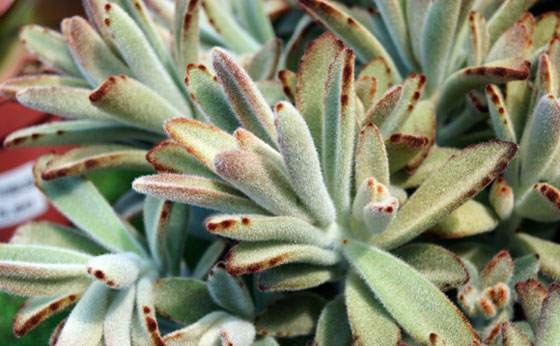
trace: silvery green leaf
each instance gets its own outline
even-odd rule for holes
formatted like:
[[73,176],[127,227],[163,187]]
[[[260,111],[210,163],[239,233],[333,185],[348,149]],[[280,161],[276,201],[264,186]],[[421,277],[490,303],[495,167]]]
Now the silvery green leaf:
[[81,88],[88,88],[89,84],[85,80],[74,77],[57,75],[43,74],[37,75],[27,75],[8,79],[1,84],[0,85],[0,91],[2,95],[11,99],[15,99],[16,95],[18,92],[30,87],[38,87],[63,86]]
[[[360,101],[363,106],[364,110],[368,110],[372,106],[374,105],[377,99],[377,82],[376,78],[368,76],[364,76],[359,78],[355,83],[356,94]],[[365,119],[365,114],[361,117],[357,116],[357,120],[359,124],[364,123]]]
[[[261,48],[252,58],[247,67],[247,72],[254,81],[269,80],[275,77],[279,62],[282,49],[282,40],[276,38],[269,41],[261,47]],[[259,3],[262,1],[250,1],[254,3]]]
[[363,243],[348,239],[342,250],[345,256],[387,310],[404,329],[416,340],[425,343],[429,342],[432,334],[437,334],[447,342],[456,345],[470,345],[479,342],[479,337],[456,306],[451,303],[445,295],[419,273],[404,262],[378,248],[369,246]]
[[51,246],[63,249],[67,249],[94,255],[100,254],[107,251],[84,235],[80,230],[62,225],[42,221],[40,222],[30,222],[18,227],[10,240],[10,244],[29,245],[40,245]]
[[384,231],[393,220],[398,211],[399,203],[398,199],[391,197],[379,202],[370,202],[362,209],[362,216],[367,232],[371,235],[375,235]]
[[389,161],[390,172],[393,173],[409,166],[416,157],[427,150],[431,144],[431,140],[427,137],[423,136],[410,135],[403,133],[393,133],[387,140],[385,144]]
[[441,83],[443,81],[447,67],[446,60],[447,62],[453,45],[461,7],[461,1],[434,0],[428,8],[422,29],[421,46],[421,64],[428,80],[428,94],[432,94]]
[[558,31],[559,15],[555,12],[550,11],[543,14],[537,18],[537,22],[532,36],[534,47],[540,47],[544,46],[548,43],[557,35]]
[[290,183],[283,170],[270,163],[266,157],[262,157],[252,152],[240,150],[222,152],[217,155],[214,162],[217,174],[229,183],[242,192],[254,201],[260,206],[272,213],[278,215],[299,217],[309,222],[310,217],[305,209],[301,204],[293,190],[290,186]]
[[426,243],[416,243],[407,245],[396,250],[394,254],[418,271],[427,279],[443,291],[458,287],[466,283],[469,279],[469,274],[462,260],[456,255],[443,247],[437,245]]
[[558,283],[554,283],[549,287],[548,294],[543,303],[541,315],[536,333],[536,346],[541,346],[552,345],[560,340],[560,286]]
[[190,153],[187,147],[175,142],[171,140],[165,140],[152,149],[146,156],[147,161],[159,172],[172,173],[178,173],[199,176],[207,178],[217,178],[217,176],[200,162],[197,158]]
[[513,190],[508,184],[504,177],[499,177],[492,185],[490,190],[489,199],[491,205],[498,216],[501,220],[505,220],[509,218],[513,211],[514,207],[515,199]]
[[333,251],[310,245],[305,245],[277,242],[259,242],[255,243],[249,242],[242,242],[231,249],[227,256],[227,270],[234,275],[241,275],[263,271],[267,269],[290,263],[302,263],[326,266],[332,265],[338,263],[340,259],[340,255]]
[[[367,64],[363,66],[358,76],[358,79],[369,77],[375,78],[376,84],[376,100],[382,95],[393,85],[394,81],[390,70],[386,61],[381,57],[377,57],[370,60]],[[367,111],[371,106],[366,108],[366,112]]]
[[20,308],[14,318],[12,325],[12,329],[15,336],[20,337],[27,335],[31,331],[35,329],[42,322],[56,314],[64,310],[69,306],[75,303],[83,291],[76,291],[69,293],[60,293],[52,296],[44,297],[28,298]]
[[36,55],[41,61],[51,67],[76,77],[81,77],[80,71],[76,65],[62,35],[48,28],[37,25],[24,26],[20,34],[20,39],[31,53]]
[[114,296],[113,300],[110,304],[107,313],[105,317],[103,335],[104,340],[106,345],[116,345],[131,346],[131,328],[136,292],[135,286],[131,286],[131,287],[119,290]]
[[337,210],[343,217],[348,213],[350,206],[350,196],[354,146],[357,120],[355,116],[356,107],[354,85],[354,52],[346,47],[336,58],[331,65],[328,72],[329,77],[326,82],[325,109],[323,127],[323,140],[321,161],[326,185]]
[[490,84],[485,89],[487,102],[492,123],[497,139],[506,141],[517,142],[514,126],[509,114],[508,110],[505,105],[504,98],[501,91],[496,85]]
[[481,65],[485,60],[489,50],[490,40],[486,19],[481,13],[474,11],[468,15],[469,35],[469,48],[467,57],[469,66],[474,66]]
[[346,318],[344,318],[346,311],[344,296],[339,296],[326,305],[321,314],[317,323],[317,328],[314,340],[314,344],[318,346],[331,346],[346,345],[351,343],[352,339],[351,331]]
[[23,105],[32,109],[47,113],[54,114],[67,118],[76,119],[85,119],[109,121],[114,121],[113,116],[97,108],[90,103],[89,97],[91,90],[83,88],[63,86],[42,86],[26,88],[20,91],[16,94],[17,101]]
[[[533,85],[531,99],[529,105],[529,109],[534,109],[545,95],[550,94],[556,97],[558,95],[560,80],[559,82],[558,67],[551,60],[551,55],[544,53],[538,57],[536,76]],[[531,120],[531,115],[527,118]]]
[[351,273],[347,278],[344,292],[345,296],[346,311],[353,338],[356,346],[381,346],[397,344],[401,339],[401,332],[399,327],[358,275]]
[[415,66],[415,60],[413,56],[410,38],[409,37],[407,28],[407,24],[405,20],[405,10],[401,1],[395,0],[377,0],[375,3],[379,11],[387,29],[398,50],[401,59],[406,62],[407,66]]
[[324,86],[328,78],[329,67],[344,47],[331,32],[327,32],[309,44],[302,57],[297,72],[297,77],[295,97],[295,103],[306,122],[318,153],[322,153],[323,141],[323,136],[324,110],[325,106],[324,102],[326,90]]
[[186,71],[182,68],[187,68],[188,64],[192,64],[199,61],[200,47],[200,27],[199,23],[200,19],[200,6],[203,2],[199,0],[181,0],[175,2],[175,20],[174,24],[175,46],[177,65],[180,66],[179,72],[182,77]]
[[360,130],[356,147],[355,156],[355,185],[359,186],[368,178],[373,177],[384,185],[388,185],[390,177],[389,174],[389,164],[387,156],[386,148],[379,130],[374,124],[369,123]]
[[467,200],[475,195],[495,178],[506,168],[508,163],[517,151],[516,145],[511,143],[494,141],[471,146],[454,155],[441,169],[431,175],[416,191],[401,208],[397,216],[386,231],[374,240],[377,245],[390,248],[400,245],[415,237],[436,224]]
[[259,43],[244,28],[239,25],[229,7],[218,0],[203,0],[203,5],[205,12],[209,19],[211,24],[214,28],[223,38],[226,41],[227,45],[237,53],[251,53],[256,52],[259,48]]
[[[215,333],[222,345],[237,345],[242,346],[247,345],[247,346],[251,345],[255,339],[256,333],[255,326],[250,322],[237,317],[229,316],[219,325],[219,332]],[[201,341],[204,346],[210,338],[205,335]],[[214,345],[215,343],[208,342],[207,345]]]
[[245,27],[252,35],[256,39],[261,43],[267,42],[275,37],[274,29],[266,11],[267,9],[267,2],[260,0],[242,0],[238,2],[239,10],[238,16],[243,22]]
[[189,113],[189,107],[183,94],[160,60],[144,34],[140,28],[134,21],[121,7],[114,3],[105,7],[104,22],[110,25],[105,24],[111,35],[120,53],[138,81],[144,84],[149,88],[161,95],[161,97],[169,101],[176,108],[185,113]]
[[337,279],[341,276],[342,272],[338,267],[328,267],[305,264],[290,264],[266,270],[258,275],[258,289],[265,292],[290,291],[297,291],[312,288]]
[[213,66],[228,98],[229,102],[241,124],[247,129],[265,141],[270,144],[274,144],[277,137],[273,122],[274,116],[269,106],[261,93],[252,81],[246,71],[234,61],[232,57],[223,50],[215,47],[212,51],[212,56]]
[[118,142],[124,139],[153,142],[159,139],[158,135],[141,130],[129,127],[113,122],[89,120],[74,120],[72,121],[63,121],[47,123],[29,127],[13,132],[5,138],[4,146],[9,147],[56,145],[79,144],[83,145],[90,144],[97,144],[105,142]]
[[521,141],[520,158],[522,166],[521,173],[521,185],[526,186],[538,182],[540,178],[552,163],[556,152],[560,149],[560,103],[552,94],[548,94],[540,99],[526,127]]
[[158,175],[146,176],[138,178],[133,182],[133,188],[138,192],[163,199],[170,200],[176,202],[189,204],[211,209],[225,212],[246,213],[254,213],[267,214],[264,210],[252,201],[248,199],[238,191],[225,184],[220,181],[191,175],[171,174],[160,174]]
[[403,188],[410,188],[419,186],[435,172],[439,170],[449,159],[453,155],[458,153],[459,149],[441,147],[434,145],[431,148],[426,158],[422,162],[422,164],[409,175],[403,172],[399,175],[391,177],[397,185]]
[[229,316],[229,315],[221,311],[214,311],[204,316],[197,321],[184,328],[180,329],[168,334],[164,338],[165,345],[173,346],[194,345],[198,345],[204,335],[213,329],[216,329],[216,326]]
[[512,277],[510,280],[510,286],[514,287],[519,282],[528,280],[532,278],[537,278],[538,273],[540,264],[539,256],[536,254],[531,254],[519,257],[514,260],[514,272]]
[[191,276],[198,279],[203,279],[207,275],[211,268],[217,261],[219,259],[226,248],[227,245],[225,241],[220,239],[217,239],[211,244],[199,258],[195,268],[194,269]]
[[215,126],[207,124],[194,120],[181,118],[168,121],[165,125],[165,129],[168,135],[180,144],[185,146],[190,154],[215,173],[215,168],[214,164],[215,158],[218,154],[224,151],[235,150],[239,148],[235,138],[219,128]]
[[[488,62],[510,58],[528,58],[532,49],[532,29],[527,26],[522,16],[522,18],[505,31],[493,44],[486,58]],[[531,18],[530,22],[534,22],[534,18]]]
[[531,346],[532,344],[527,336],[516,326],[512,322],[507,322],[502,324],[501,331],[503,346]]
[[285,101],[288,99],[286,95],[282,83],[278,80],[272,79],[270,80],[264,80],[256,81],[255,83],[260,93],[261,93],[269,107],[273,107],[277,103],[281,101]]
[[231,107],[224,91],[214,75],[212,75],[204,65],[198,65],[190,64],[187,68],[187,72],[185,80],[187,87],[191,94],[191,98],[208,120],[228,133],[232,133],[235,129],[239,127],[239,123],[234,112]]
[[209,294],[205,282],[196,279],[175,277],[161,279],[157,281],[154,287],[154,303],[158,314],[167,319],[187,325],[193,323],[212,311],[219,309],[213,302]]
[[127,66],[111,51],[111,49],[85,19],[75,16],[62,21],[61,28],[66,42],[74,60],[83,75],[88,81],[92,87],[95,87],[111,75],[123,74],[132,75]]
[[96,279],[108,286],[110,288],[116,289],[127,288],[135,283],[144,266],[139,257],[131,253],[120,253],[118,254],[107,254],[94,257],[87,263],[87,272],[94,280]]
[[444,218],[436,225],[430,229],[429,233],[445,239],[453,239],[467,237],[492,231],[498,224],[498,220],[490,209],[475,200],[469,200],[456,209]]
[[246,285],[241,278],[234,277],[227,272],[223,263],[221,262],[212,268],[208,275],[207,284],[209,293],[215,303],[235,315],[250,320],[254,319],[255,307],[251,295]]
[[421,43],[422,39],[422,29],[424,26],[428,10],[432,0],[417,0],[415,1],[405,1],[405,12],[410,43],[410,45],[416,61],[421,61],[421,54],[422,47]]
[[181,112],[161,96],[138,81],[124,75],[118,76],[111,76],[89,95],[89,99],[93,105],[102,111],[111,114],[112,118],[118,121],[134,127],[142,128],[153,132],[160,133],[164,132],[163,126],[164,122],[174,117],[179,117],[189,113]]
[[400,80],[400,76],[398,70],[391,57],[374,35],[369,32],[368,29],[347,14],[341,11],[339,7],[335,7],[330,1],[322,0],[298,0],[299,5],[312,17],[338,36],[349,46],[355,49],[357,55],[362,62],[368,62],[375,57],[380,56],[386,61],[393,77],[396,81]]
[[127,146],[115,145],[93,145],[76,148],[56,156],[48,162],[46,169],[41,172],[42,179],[47,180],[57,179],[70,176],[84,175],[91,172],[99,170],[116,169],[128,169],[141,171],[149,174],[153,169],[146,160],[146,151]]
[[276,124],[278,135],[278,145],[283,157],[284,162],[292,187],[304,204],[311,212],[316,220],[322,225],[327,225],[333,222],[336,216],[336,212],[333,204],[326,187],[321,170],[321,163],[310,132],[306,125],[305,120],[295,108],[289,102],[281,102],[276,105]]
[[543,273],[555,280],[560,279],[560,259],[558,255],[560,250],[560,246],[556,243],[538,238],[525,233],[520,233],[516,235],[516,241],[523,247],[533,253],[537,253],[539,255],[541,264],[540,269]]
[[499,283],[508,283],[511,278],[513,274],[513,263],[512,259],[510,255],[506,250],[502,250],[495,255],[486,265],[482,270],[479,277],[480,281],[480,287],[485,288],[493,286]]
[[151,254],[158,264],[168,272],[179,273],[181,262],[183,256],[189,210],[187,206],[151,197],[147,197],[144,206],[144,223],[146,236]]
[[[127,227],[92,183],[87,179],[80,177],[71,177],[50,181],[42,181],[41,174],[45,168],[47,157],[43,157],[36,165],[34,171],[36,184],[58,210],[95,241],[107,249],[113,251],[131,251],[143,255],[145,251],[140,244],[128,231]],[[85,204],[89,207],[84,208]]]
[[518,18],[534,4],[537,0],[505,0],[488,21],[488,29],[490,37],[490,43],[492,44],[509,28],[516,22]]
[[391,114],[395,108],[401,96],[402,92],[402,85],[398,85],[389,89],[367,110],[363,120],[365,124],[369,122],[379,125],[383,123]]
[[518,59],[509,59],[492,62],[473,67],[466,67],[454,73],[447,78],[439,91],[439,102],[436,109],[437,114],[445,114],[457,104],[461,101],[463,96],[467,94],[472,89],[489,84],[497,84],[517,80],[524,80],[530,75],[529,62]]
[[323,230],[312,225],[296,217],[282,216],[275,216],[253,215],[222,215],[212,216],[206,220],[205,225],[209,232],[221,236],[237,240],[250,241],[283,241],[301,244],[308,244],[320,246],[325,246],[330,242],[326,234]]
[[515,288],[517,295],[517,299],[523,311],[524,315],[531,326],[535,331],[537,330],[542,308],[542,304],[548,293],[547,288],[540,282],[535,279],[529,279],[526,281],[522,281],[515,284]]
[[[529,189],[517,202],[516,211],[521,215],[527,218],[543,222],[552,222],[560,220],[560,190],[553,186],[547,183],[538,183],[529,188]],[[541,155],[540,151],[539,153],[534,155]]]
[[104,22],[104,17],[106,1],[92,0],[82,0],[82,5],[89,22],[93,26],[103,39],[111,48],[115,52],[117,52],[117,48],[109,31],[107,27]]
[[294,337],[312,334],[315,329],[317,320],[325,303],[324,298],[312,293],[295,293],[287,298],[281,299],[268,306],[265,311],[258,315],[255,320],[255,325],[258,334],[265,335],[287,337]]
[[102,341],[103,333],[103,322],[108,306],[110,291],[106,286],[101,283],[93,283],[84,294],[73,310],[65,323],[56,343],[57,346],[71,346],[75,345],[92,346],[97,346]]

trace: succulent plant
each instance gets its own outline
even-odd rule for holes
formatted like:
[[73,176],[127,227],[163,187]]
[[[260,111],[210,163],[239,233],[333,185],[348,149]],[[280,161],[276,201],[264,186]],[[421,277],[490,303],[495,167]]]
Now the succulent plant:
[[[551,12],[536,18],[527,12],[536,0],[407,0],[339,1],[315,0],[114,0],[83,0],[88,18],[67,18],[61,25],[62,34],[36,26],[25,27],[20,37],[44,64],[45,73],[8,80],[0,90],[27,106],[69,119],[18,131],[7,138],[5,145],[80,144],[65,154],[41,158],[35,168],[36,184],[77,228],[39,223],[22,226],[10,244],[0,246],[0,290],[31,297],[15,319],[14,332],[21,335],[55,312],[77,302],[68,319],[53,333],[52,345],[201,345],[268,346],[312,343],[316,345],[552,345],[560,341],[560,290],[560,247],[555,240],[559,218],[558,125],[560,15]],[[129,191],[112,208],[87,178],[96,170],[132,171],[138,177],[132,187],[148,197]]]

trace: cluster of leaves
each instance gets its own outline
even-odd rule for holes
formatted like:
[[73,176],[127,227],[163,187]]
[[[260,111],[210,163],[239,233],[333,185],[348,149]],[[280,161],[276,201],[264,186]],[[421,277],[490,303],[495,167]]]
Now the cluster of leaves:
[[[14,319],[14,334],[24,335],[48,317],[75,304],[68,317],[52,332],[51,345],[275,345],[312,343],[319,345],[554,345],[560,338],[560,246],[554,240],[560,215],[560,14],[551,12],[536,18],[526,11],[536,2],[529,0],[389,0],[336,2],[324,0],[176,0],[83,0],[88,18],[75,17],[63,20],[60,33],[37,26],[24,27],[20,37],[44,64],[44,73],[11,79],[0,87],[4,94],[31,108],[60,115],[66,120],[18,130],[6,139],[6,146],[80,145],[64,154],[44,156],[35,165],[35,183],[75,227],[33,222],[19,229],[10,244],[0,245],[0,289],[29,298]],[[88,177],[105,169],[137,174],[132,189],[111,206]]]

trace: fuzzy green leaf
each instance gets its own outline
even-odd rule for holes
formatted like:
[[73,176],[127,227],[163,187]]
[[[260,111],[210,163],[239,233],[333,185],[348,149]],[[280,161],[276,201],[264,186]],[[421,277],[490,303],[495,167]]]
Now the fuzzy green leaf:
[[213,302],[209,294],[205,283],[199,280],[188,278],[165,278],[157,281],[154,287],[154,301],[158,314],[168,319],[188,325],[193,323],[212,311],[219,309]]
[[212,267],[219,259],[226,248],[227,244],[224,240],[218,239],[212,243],[200,257],[198,260],[197,264],[192,273],[192,277],[199,279],[203,279],[208,273]]
[[171,140],[167,140],[160,143],[145,155],[147,160],[159,173],[178,173],[199,176],[207,178],[217,178],[217,176],[192,155],[186,147]]
[[346,310],[353,337],[357,346],[381,346],[397,344],[401,338],[401,332],[399,327],[391,317],[358,275],[351,273],[346,280],[345,295]]
[[538,183],[534,185],[518,200],[516,209],[520,215],[527,217],[527,218],[543,222],[552,222],[560,220],[560,190],[553,186],[547,183]]
[[485,89],[488,106],[493,128],[496,133],[496,138],[500,140],[515,142],[517,142],[516,134],[513,123],[505,106],[504,98],[501,91],[496,85],[490,84]]
[[395,183],[402,188],[407,188],[416,187],[422,184],[426,180],[435,172],[437,172],[440,168],[444,166],[451,156],[458,153],[460,150],[453,148],[444,148],[436,146],[432,146],[427,156],[419,167],[410,175],[401,174],[394,177]]
[[517,295],[517,299],[527,320],[535,331],[537,330],[542,308],[542,304],[548,293],[546,287],[538,281],[534,279],[529,279],[526,281],[522,281],[515,284],[515,288]]
[[549,288],[549,293],[543,303],[541,315],[536,333],[536,346],[543,346],[552,345],[560,340],[560,285],[557,283],[553,283]]
[[158,175],[146,176],[138,178],[133,182],[133,188],[137,191],[144,194],[181,203],[189,204],[225,212],[250,213],[255,213],[266,214],[266,212],[253,202],[242,195],[236,190],[216,180],[196,176],[176,174],[160,174]]
[[113,345],[121,345],[126,346],[131,345],[131,328],[136,292],[135,285],[126,289],[119,290],[115,295],[113,300],[110,304],[105,318],[103,332],[103,337],[106,344]]
[[324,182],[321,170],[321,164],[310,133],[303,118],[295,108],[289,102],[281,102],[276,105],[276,110],[277,114],[276,121],[277,131],[279,135],[278,142],[290,180],[292,187],[304,204],[311,212],[315,218],[322,225],[327,225],[333,222],[336,216],[336,212],[333,205]]
[[292,337],[306,335],[313,333],[322,308],[325,303],[324,299],[317,295],[310,293],[297,293],[287,298],[281,299],[268,306],[264,312],[257,316],[255,323],[258,335],[266,335],[288,337]]
[[94,280],[96,279],[108,286],[110,288],[118,289],[123,288],[127,288],[136,282],[141,270],[144,269],[140,258],[133,254],[129,253],[124,253],[120,254],[107,254],[94,257],[87,264],[87,271]]
[[88,88],[89,84],[85,80],[73,77],[67,76],[44,74],[37,75],[27,75],[9,79],[0,84],[0,92],[5,96],[14,100],[18,92],[30,87],[40,87],[61,86],[81,88]]
[[309,245],[304,245],[276,242],[259,242],[255,243],[243,242],[231,249],[227,256],[227,268],[229,272],[235,275],[240,275],[257,272],[282,265],[292,263],[303,263],[327,266],[335,264],[340,260],[340,256],[336,252]]
[[522,14],[530,8],[537,0],[505,0],[492,16],[488,22],[488,28],[491,45],[509,28],[520,18]]
[[[199,62],[200,46],[199,48],[200,34],[200,28],[199,24],[200,18],[200,6],[203,2],[199,0],[182,0],[180,1],[176,1],[175,14],[177,21],[174,28],[175,36],[175,52],[177,52],[177,65],[186,68],[188,64]],[[180,69],[180,75],[184,75],[185,70]]]
[[469,200],[461,206],[456,209],[447,216],[435,226],[430,229],[429,233],[445,239],[451,239],[467,237],[491,231],[498,225],[498,221],[492,211],[481,203],[473,200]]
[[318,346],[334,346],[351,344],[352,338],[350,329],[346,318],[342,317],[346,315],[346,308],[344,298],[343,296],[339,296],[327,304],[321,313],[319,318],[314,340],[314,344]]
[[111,50],[95,30],[89,24],[85,19],[77,16],[63,20],[61,25],[64,37],[67,43],[75,62],[84,76],[93,87],[95,87],[111,75],[123,74],[132,75],[128,68]]
[[215,47],[212,51],[212,56],[213,66],[222,85],[227,95],[229,102],[242,125],[247,129],[268,143],[271,144],[275,143],[277,137],[273,122],[274,116],[263,96],[256,86],[251,80],[246,71],[234,61],[232,57],[223,50]]
[[560,259],[558,255],[560,250],[560,246],[556,243],[538,238],[525,233],[520,233],[516,235],[516,241],[523,247],[533,253],[537,253],[539,255],[541,264],[540,270],[545,274],[555,280],[560,280]]
[[481,65],[485,59],[489,49],[490,41],[487,24],[485,17],[478,12],[473,11],[469,15],[468,19],[469,31],[469,37],[468,66],[474,66]]
[[428,343],[432,334],[437,334],[447,342],[456,345],[469,345],[479,342],[479,338],[458,308],[451,303],[445,295],[419,273],[405,263],[380,249],[349,239],[342,249],[345,256],[388,311],[408,333],[420,342]]
[[218,263],[208,274],[207,284],[209,293],[215,303],[225,309],[240,317],[250,320],[254,318],[255,308],[252,298],[247,287],[241,278],[231,276],[225,269],[224,263]]
[[502,325],[501,329],[503,346],[531,346],[532,344],[527,336],[516,326],[512,322],[507,322]]
[[384,185],[389,185],[389,164],[386,149],[379,129],[373,124],[369,123],[362,128],[359,134],[358,139],[355,156],[355,185],[360,186],[364,180],[373,177]]
[[[282,50],[282,40],[275,38],[266,43],[262,47],[252,58],[247,68],[248,73],[254,81],[269,80],[274,78],[278,67]],[[254,3],[260,3],[260,1],[250,1]]]
[[270,269],[263,272],[258,275],[258,286],[259,290],[267,292],[286,291],[297,291],[316,287],[330,281],[334,281],[341,275],[341,271],[335,267],[328,267],[304,264],[290,264]]
[[513,263],[512,259],[510,255],[507,251],[503,250],[495,255],[486,265],[480,273],[480,288],[486,288],[491,287],[499,283],[508,283],[511,278],[513,274]]
[[462,260],[456,255],[450,251],[442,247],[436,245],[425,243],[417,243],[404,246],[396,250],[394,254],[418,271],[427,279],[443,291],[458,287],[466,283],[469,279],[469,274]]
[[274,29],[266,11],[267,3],[261,0],[242,0],[237,2],[239,5],[239,11],[238,15],[243,21],[244,25],[254,38],[256,38],[259,42],[264,43],[274,38],[275,34]]
[[41,61],[49,66],[61,71],[80,78],[81,74],[72,57],[62,35],[50,29],[36,25],[24,26],[20,34],[20,39],[29,51],[37,56]]
[[508,163],[517,151],[516,145],[508,142],[488,142],[469,147],[454,156],[438,171],[433,173],[400,209],[398,214],[387,230],[374,240],[377,245],[390,248],[400,245],[415,237],[436,224],[467,200],[475,195],[495,178],[506,168]]
[[226,95],[216,77],[212,75],[204,65],[196,65],[190,64],[187,68],[187,73],[185,81],[190,92],[192,100],[198,107],[209,121],[220,128],[229,133],[233,131],[240,126],[235,114],[230,105]]

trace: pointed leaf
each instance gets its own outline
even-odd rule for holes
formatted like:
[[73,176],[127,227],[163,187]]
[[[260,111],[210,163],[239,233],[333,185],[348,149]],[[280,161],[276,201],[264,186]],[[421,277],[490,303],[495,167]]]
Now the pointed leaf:
[[390,172],[393,173],[405,167],[416,157],[423,152],[425,152],[431,143],[429,138],[424,136],[418,136],[401,133],[393,133],[385,143],[388,157],[389,157],[389,162]]
[[560,260],[558,256],[560,249],[560,245],[556,243],[538,238],[525,233],[520,233],[516,235],[516,241],[522,246],[531,252],[539,254],[541,266],[540,270],[545,274],[555,280],[560,280]]
[[519,282],[514,286],[517,293],[518,301],[522,308],[526,318],[534,330],[537,330],[539,321],[541,314],[542,304],[548,293],[547,288],[540,282],[534,279],[527,279],[529,280]]
[[339,278],[342,273],[340,269],[333,267],[327,267],[304,264],[290,264],[279,267],[270,269],[263,272],[258,275],[258,286],[259,290],[267,292],[286,291],[297,291],[316,287],[330,281],[334,281]]
[[201,177],[187,175],[173,174],[159,174],[161,175],[146,176],[138,178],[133,182],[133,187],[136,191],[156,197],[169,200],[203,207],[226,212],[251,213],[261,213],[266,214],[266,212],[253,202],[247,199],[236,190],[218,181]]
[[274,242],[263,242],[253,243],[243,242],[232,248],[226,257],[228,271],[234,275],[241,275],[263,271],[267,269],[290,263],[303,263],[320,265],[325,266],[332,265],[338,262],[340,258],[336,252],[309,245],[304,245]]
[[549,293],[543,303],[541,315],[536,333],[536,346],[541,346],[552,345],[560,340],[560,285],[557,283],[553,283],[549,288]]
[[193,323],[212,311],[218,308],[213,302],[209,294],[205,283],[199,280],[188,278],[167,278],[158,280],[154,288],[155,304],[158,313],[167,319],[187,325]]
[[225,269],[225,266],[221,261],[209,272],[207,281],[208,291],[214,302],[218,305],[236,315],[249,320],[254,319],[255,307],[248,289],[244,282],[239,278],[231,276]]
[[207,178],[216,178],[218,177],[192,155],[186,147],[171,140],[167,140],[160,143],[147,154],[146,157],[147,161],[160,173],[176,173],[199,176]]
[[[453,303],[432,284],[420,274],[402,261],[379,249],[349,239],[342,249],[345,256],[388,311],[408,333],[420,342],[429,342],[431,334],[436,333],[448,342],[457,345],[469,345],[479,342],[479,338],[467,320]],[[430,306],[430,310],[426,310],[426,306]]]
[[537,183],[530,188],[519,200],[516,209],[520,215],[527,217],[527,218],[543,222],[552,222],[560,220],[560,190],[547,183]]
[[404,188],[416,187],[420,185],[432,175],[433,173],[438,171],[449,159],[452,155],[457,154],[460,150],[453,148],[447,148],[435,146],[432,146],[427,156],[422,163],[410,176],[403,174],[400,176],[397,175],[394,180],[397,185]]
[[532,344],[529,339],[520,329],[510,322],[505,322],[502,326],[501,330],[503,343],[503,346],[531,346]]
[[484,61],[489,50],[490,40],[486,19],[481,13],[474,11],[470,12],[468,17],[469,33],[469,37],[468,66],[474,66],[481,65]]
[[490,84],[485,88],[487,101],[492,123],[497,139],[506,141],[517,142],[514,126],[507,109],[505,106],[504,98],[500,90],[497,86]]
[[276,302],[267,307],[267,309],[256,318],[255,324],[258,334],[285,337],[292,337],[312,334],[315,328],[317,320],[325,303],[324,299],[317,295],[310,293],[298,293]]
[[395,247],[415,237],[438,222],[467,200],[475,195],[495,178],[506,168],[508,163],[517,151],[516,145],[508,142],[489,142],[469,147],[451,158],[443,167],[424,182],[421,186],[401,208],[398,215],[385,232],[375,239],[375,243],[384,247]]
[[[532,35],[532,28],[529,28],[524,21],[524,18],[528,15],[524,15],[514,24],[510,27],[495,41],[486,58],[488,62],[509,58],[527,58],[533,48]],[[492,28],[492,23],[490,20],[489,27],[490,35]],[[533,23],[534,19],[531,15],[530,19]]]
[[[175,14],[177,21],[174,28],[175,36],[175,49],[177,61],[177,65],[186,68],[187,65],[195,63],[199,61],[200,47],[199,48],[200,34],[200,8],[203,1],[199,0],[183,0],[176,2]],[[186,71],[181,68],[179,72],[181,76],[184,75]],[[179,6],[179,3],[183,4],[183,7]]]
[[490,36],[490,41],[492,45],[502,34],[504,32],[514,24],[522,14],[530,8],[536,1],[534,0],[505,0],[490,19],[488,23],[488,29]]
[[493,286],[499,283],[508,283],[511,278],[513,274],[513,263],[512,259],[510,255],[506,250],[502,250],[491,259],[482,270],[480,273],[480,287],[485,288]]

